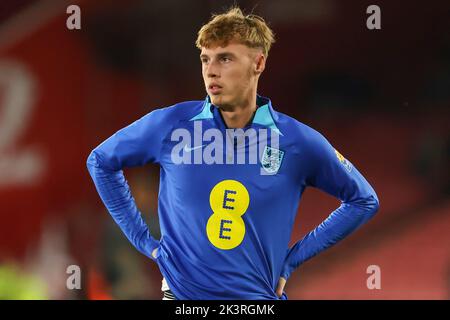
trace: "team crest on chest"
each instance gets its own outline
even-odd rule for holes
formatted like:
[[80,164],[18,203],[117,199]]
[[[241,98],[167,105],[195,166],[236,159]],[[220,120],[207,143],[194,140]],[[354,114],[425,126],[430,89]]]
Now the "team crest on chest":
[[276,174],[278,171],[281,165],[283,159],[284,153],[284,151],[274,148],[266,146],[265,146],[261,159],[261,164],[263,169],[269,174]]

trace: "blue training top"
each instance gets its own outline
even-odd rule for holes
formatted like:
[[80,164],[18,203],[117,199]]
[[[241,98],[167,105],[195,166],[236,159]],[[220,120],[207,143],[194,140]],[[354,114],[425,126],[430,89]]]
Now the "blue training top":
[[[378,209],[378,199],[374,190],[357,169],[336,150],[320,133],[292,118],[273,109],[269,99],[258,95],[257,100],[258,107],[250,124],[231,138],[218,108],[211,103],[209,97],[202,101],[183,102],[166,108],[155,110],[117,132],[94,149],[88,157],[87,166],[103,203],[129,240],[139,251],[156,261],[171,290],[178,299],[279,299],[275,292],[280,276],[287,278],[302,263],[344,238],[372,217]],[[122,171],[126,167],[141,166],[148,163],[155,163],[160,165],[160,182],[158,210],[162,236],[159,242],[153,238],[136,205]],[[301,195],[307,186],[313,186],[341,200],[341,205],[316,228],[290,248],[288,246]],[[150,253],[158,247],[156,260]],[[281,299],[288,299],[284,292]]]

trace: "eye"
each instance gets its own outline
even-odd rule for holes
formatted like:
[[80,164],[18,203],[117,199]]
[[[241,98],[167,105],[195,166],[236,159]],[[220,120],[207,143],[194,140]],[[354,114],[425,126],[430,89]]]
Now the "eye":
[[232,60],[228,57],[222,57],[221,60],[223,62],[229,62]]
[[200,59],[202,64],[204,64],[208,62],[208,59],[206,58],[202,58]]

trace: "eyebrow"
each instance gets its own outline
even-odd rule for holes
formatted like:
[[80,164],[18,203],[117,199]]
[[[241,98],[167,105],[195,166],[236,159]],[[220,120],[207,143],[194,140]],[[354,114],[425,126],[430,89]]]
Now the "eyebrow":
[[[223,53],[219,53],[218,52],[217,57],[220,58],[228,56],[235,58],[237,56],[234,53],[230,52],[221,52]],[[204,58],[208,58],[209,56],[205,54],[201,54],[200,57],[200,59]]]

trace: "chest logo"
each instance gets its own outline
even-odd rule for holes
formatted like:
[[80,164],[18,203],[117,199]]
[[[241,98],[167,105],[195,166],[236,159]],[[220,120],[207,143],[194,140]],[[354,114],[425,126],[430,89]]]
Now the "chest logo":
[[210,206],[213,212],[207,223],[206,230],[209,241],[216,247],[223,250],[230,250],[240,245],[244,238],[246,230],[244,221],[242,218],[248,208],[250,200],[248,191],[243,184],[235,180],[223,180],[214,186],[210,194]]
[[277,173],[281,165],[283,159],[284,153],[284,151],[274,148],[266,146],[265,145],[261,159],[261,165],[264,170],[267,174],[272,175]]

